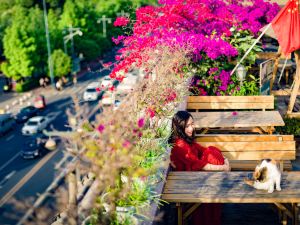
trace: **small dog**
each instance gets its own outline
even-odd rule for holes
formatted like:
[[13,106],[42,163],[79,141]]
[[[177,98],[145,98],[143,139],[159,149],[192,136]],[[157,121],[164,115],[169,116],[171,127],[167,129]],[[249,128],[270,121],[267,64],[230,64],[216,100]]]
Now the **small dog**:
[[257,165],[253,174],[253,179],[244,179],[245,183],[257,189],[266,190],[269,192],[267,193],[272,193],[274,190],[274,186],[275,184],[276,188],[277,191],[281,191],[280,183],[281,181],[281,174],[279,169],[275,160],[268,159],[264,159],[259,165]]

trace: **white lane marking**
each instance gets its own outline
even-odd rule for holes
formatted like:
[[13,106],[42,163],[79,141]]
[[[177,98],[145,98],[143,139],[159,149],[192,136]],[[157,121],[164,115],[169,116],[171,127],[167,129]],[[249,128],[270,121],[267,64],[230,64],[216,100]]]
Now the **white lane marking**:
[[2,181],[0,183],[0,190],[3,186],[2,185],[12,177],[16,172],[15,170],[6,175]]
[[14,159],[20,155],[20,153],[18,153],[15,155],[8,161],[3,165],[0,167],[0,171],[4,169],[7,165],[11,163]]
[[8,141],[12,139],[13,137],[14,139],[14,135],[13,134],[11,135],[5,139],[7,140],[5,141]]

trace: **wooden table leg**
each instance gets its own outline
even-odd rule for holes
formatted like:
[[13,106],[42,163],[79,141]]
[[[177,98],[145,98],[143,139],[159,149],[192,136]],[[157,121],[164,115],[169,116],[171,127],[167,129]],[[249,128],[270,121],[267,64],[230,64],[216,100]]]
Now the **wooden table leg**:
[[293,225],[298,225],[299,223],[299,219],[298,218],[299,214],[298,216],[299,210],[299,209],[296,203],[294,203],[292,204],[293,216]]
[[183,225],[183,216],[182,213],[183,215],[182,210],[182,205],[180,203],[176,203],[177,208],[178,220],[178,225]]

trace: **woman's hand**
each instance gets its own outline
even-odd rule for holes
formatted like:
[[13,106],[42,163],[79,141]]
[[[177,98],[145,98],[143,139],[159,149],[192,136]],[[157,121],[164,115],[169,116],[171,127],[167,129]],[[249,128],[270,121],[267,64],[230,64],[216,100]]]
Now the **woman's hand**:
[[224,171],[230,171],[231,169],[229,162],[227,158],[224,158]]
[[229,171],[231,170],[228,159],[225,158],[224,161],[224,165],[217,165],[209,164],[209,163],[204,166],[203,169],[203,170],[208,171]]

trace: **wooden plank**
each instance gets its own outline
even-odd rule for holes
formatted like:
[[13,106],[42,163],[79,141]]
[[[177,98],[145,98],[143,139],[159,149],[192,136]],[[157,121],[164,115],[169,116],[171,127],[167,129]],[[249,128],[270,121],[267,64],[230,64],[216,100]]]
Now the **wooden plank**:
[[[260,163],[260,160],[229,160],[230,165],[231,169],[231,171],[254,171],[255,167]],[[284,163],[284,171],[291,171],[292,169],[292,164],[290,160],[285,160]]]
[[271,203],[275,202],[284,203],[300,203],[300,191],[299,187],[300,183],[300,172],[284,172],[282,175],[282,180],[281,184],[283,190],[280,192],[275,191],[274,193],[270,194],[263,190],[257,190],[245,184],[243,180],[247,177],[251,176],[253,172],[170,172],[167,178],[167,181],[163,192],[162,199],[171,202],[181,202],[208,203],[213,202],[228,203],[232,202],[239,203]]
[[[264,195],[259,196],[259,198],[253,198],[244,196],[242,197],[235,197],[227,198],[223,196],[215,196],[203,198],[197,194],[198,195],[188,194],[177,195],[171,194],[162,194],[162,199],[168,202],[173,202],[194,203],[272,203],[276,202],[285,203],[295,203],[299,202],[299,198],[295,198],[295,196],[294,195],[286,196],[283,198],[264,198]],[[205,193],[202,194],[205,195]]]
[[218,141],[225,142],[241,142],[246,141],[251,142],[253,141],[258,142],[262,142],[269,141],[267,142],[276,141],[274,142],[283,141],[294,141],[294,136],[292,135],[268,135],[244,134],[206,134],[204,135],[196,135],[196,141],[199,142],[220,142]]
[[212,146],[214,146],[222,150],[222,152],[231,152],[256,151],[266,151],[270,150],[275,151],[291,151],[289,150],[295,151],[296,149],[296,145],[295,141],[275,142],[227,142],[223,142],[217,141],[219,142],[199,142],[199,144],[205,147]]
[[[275,96],[290,96],[292,91],[292,89],[285,88],[287,89],[276,90],[272,90],[271,94]],[[297,94],[297,98],[298,97],[300,96],[300,90],[298,90],[296,94]]]
[[235,128],[240,127],[257,127],[280,126],[284,126],[284,122],[279,112],[277,111],[241,111],[236,114],[232,112],[193,112],[191,113],[194,119],[195,129],[208,128],[215,128],[219,127],[224,128],[231,127]]
[[287,112],[287,117],[290,118],[300,118],[300,112]]
[[187,102],[204,102],[208,103],[213,102],[225,102],[238,103],[242,102],[247,103],[274,103],[274,96],[270,95],[271,96],[264,96],[260,95],[262,96],[188,96]]
[[187,109],[202,109],[200,110],[207,109],[212,109],[216,110],[225,109],[267,109],[274,109],[273,104],[274,103],[247,103],[239,102],[235,103],[229,102],[212,102],[208,103],[196,102],[188,102],[187,105]]
[[227,158],[233,160],[250,160],[248,159],[255,160],[260,160],[268,158],[271,158],[277,160],[295,160],[296,158],[296,152],[294,151],[258,151],[260,152],[254,151],[248,151],[246,152],[222,152],[223,155]]

